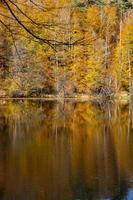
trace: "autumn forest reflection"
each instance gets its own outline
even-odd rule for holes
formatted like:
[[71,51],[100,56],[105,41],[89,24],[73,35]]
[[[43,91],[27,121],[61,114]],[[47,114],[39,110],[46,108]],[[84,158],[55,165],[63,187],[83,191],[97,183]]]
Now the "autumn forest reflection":
[[132,104],[122,104],[114,102],[104,102],[100,103],[88,102],[62,101],[57,102],[53,101],[21,101],[1,101],[0,106],[0,199],[5,200],[54,200],[99,200],[103,199],[110,200],[121,200],[125,199],[132,200],[133,198],[133,119]]

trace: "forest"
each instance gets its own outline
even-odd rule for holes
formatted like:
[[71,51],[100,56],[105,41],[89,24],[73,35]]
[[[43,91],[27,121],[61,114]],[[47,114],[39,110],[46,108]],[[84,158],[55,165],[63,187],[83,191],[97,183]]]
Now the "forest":
[[15,98],[22,97],[45,97],[49,95],[64,97],[73,97],[86,95],[89,96],[103,96],[112,97],[123,93],[129,95],[133,94],[133,0],[0,0],[0,97],[11,97]]

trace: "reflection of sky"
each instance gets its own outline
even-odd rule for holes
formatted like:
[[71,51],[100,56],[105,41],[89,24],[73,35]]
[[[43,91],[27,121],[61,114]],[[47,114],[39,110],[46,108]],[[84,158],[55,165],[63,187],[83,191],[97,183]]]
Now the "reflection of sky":
[[129,190],[127,196],[127,200],[133,200],[133,189],[131,190]]
[[[122,200],[133,200],[133,189],[130,189],[127,194],[127,197]],[[103,200],[112,200],[112,198],[106,198]]]

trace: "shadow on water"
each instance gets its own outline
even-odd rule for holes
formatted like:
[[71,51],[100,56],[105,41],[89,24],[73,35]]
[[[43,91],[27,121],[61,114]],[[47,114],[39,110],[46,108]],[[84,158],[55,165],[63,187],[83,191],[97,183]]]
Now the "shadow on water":
[[133,184],[133,136],[132,132],[133,128],[133,114],[131,105],[124,105],[112,102],[103,102],[99,103],[91,102],[61,101],[32,101],[20,100],[18,101],[6,101],[0,103],[0,199],[5,200],[19,200],[23,199],[28,200],[79,200],[121,200],[125,199],[132,200],[133,198],[132,192]]

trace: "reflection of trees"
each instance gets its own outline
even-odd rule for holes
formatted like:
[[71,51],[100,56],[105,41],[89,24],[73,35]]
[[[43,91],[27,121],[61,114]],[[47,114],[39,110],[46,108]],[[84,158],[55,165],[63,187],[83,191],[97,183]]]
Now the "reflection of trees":
[[[115,144],[112,126],[112,121],[115,116],[114,115],[116,111],[114,106],[111,109],[111,105],[104,105],[99,106],[99,109],[97,105],[97,110],[94,108],[92,108],[94,112],[91,111],[91,108],[90,104],[87,110],[87,104],[85,107],[84,117],[81,113],[81,119],[77,120],[75,127],[78,127],[79,133],[79,137],[77,140],[78,142],[77,147],[80,150],[75,149],[77,156],[79,160],[73,171],[75,172],[77,169],[77,177],[80,173],[78,172],[82,170],[82,175],[75,181],[79,180],[79,184],[77,184],[77,191],[81,191],[78,189],[79,185],[83,188],[88,188],[89,193],[87,198],[91,199],[89,195],[91,194],[92,198],[96,197],[101,199],[107,197],[111,196],[114,198],[122,199],[122,197],[126,196],[128,187],[126,180],[126,175],[123,176],[121,169],[119,165],[117,151],[118,146],[115,146]],[[86,130],[84,130],[84,134],[82,134],[83,128],[80,132],[81,122],[83,117],[85,118],[83,127],[86,127]],[[85,191],[82,189],[82,196],[84,196]],[[78,133],[76,132],[75,139]],[[80,108],[82,111],[81,107]],[[78,117],[79,119],[79,114]]]
[[113,200],[118,199],[124,199],[128,191],[128,181],[132,175],[133,158],[131,157],[132,153],[132,134],[129,134],[128,140],[126,140],[128,127],[128,107],[105,104],[95,105],[90,103],[62,102],[29,102],[9,103],[4,107],[0,107],[0,128],[1,132],[0,149],[0,190],[1,198],[11,199],[11,197],[15,199],[41,199],[52,200],[56,199],[60,200],[83,199],[101,199],[109,197]]

